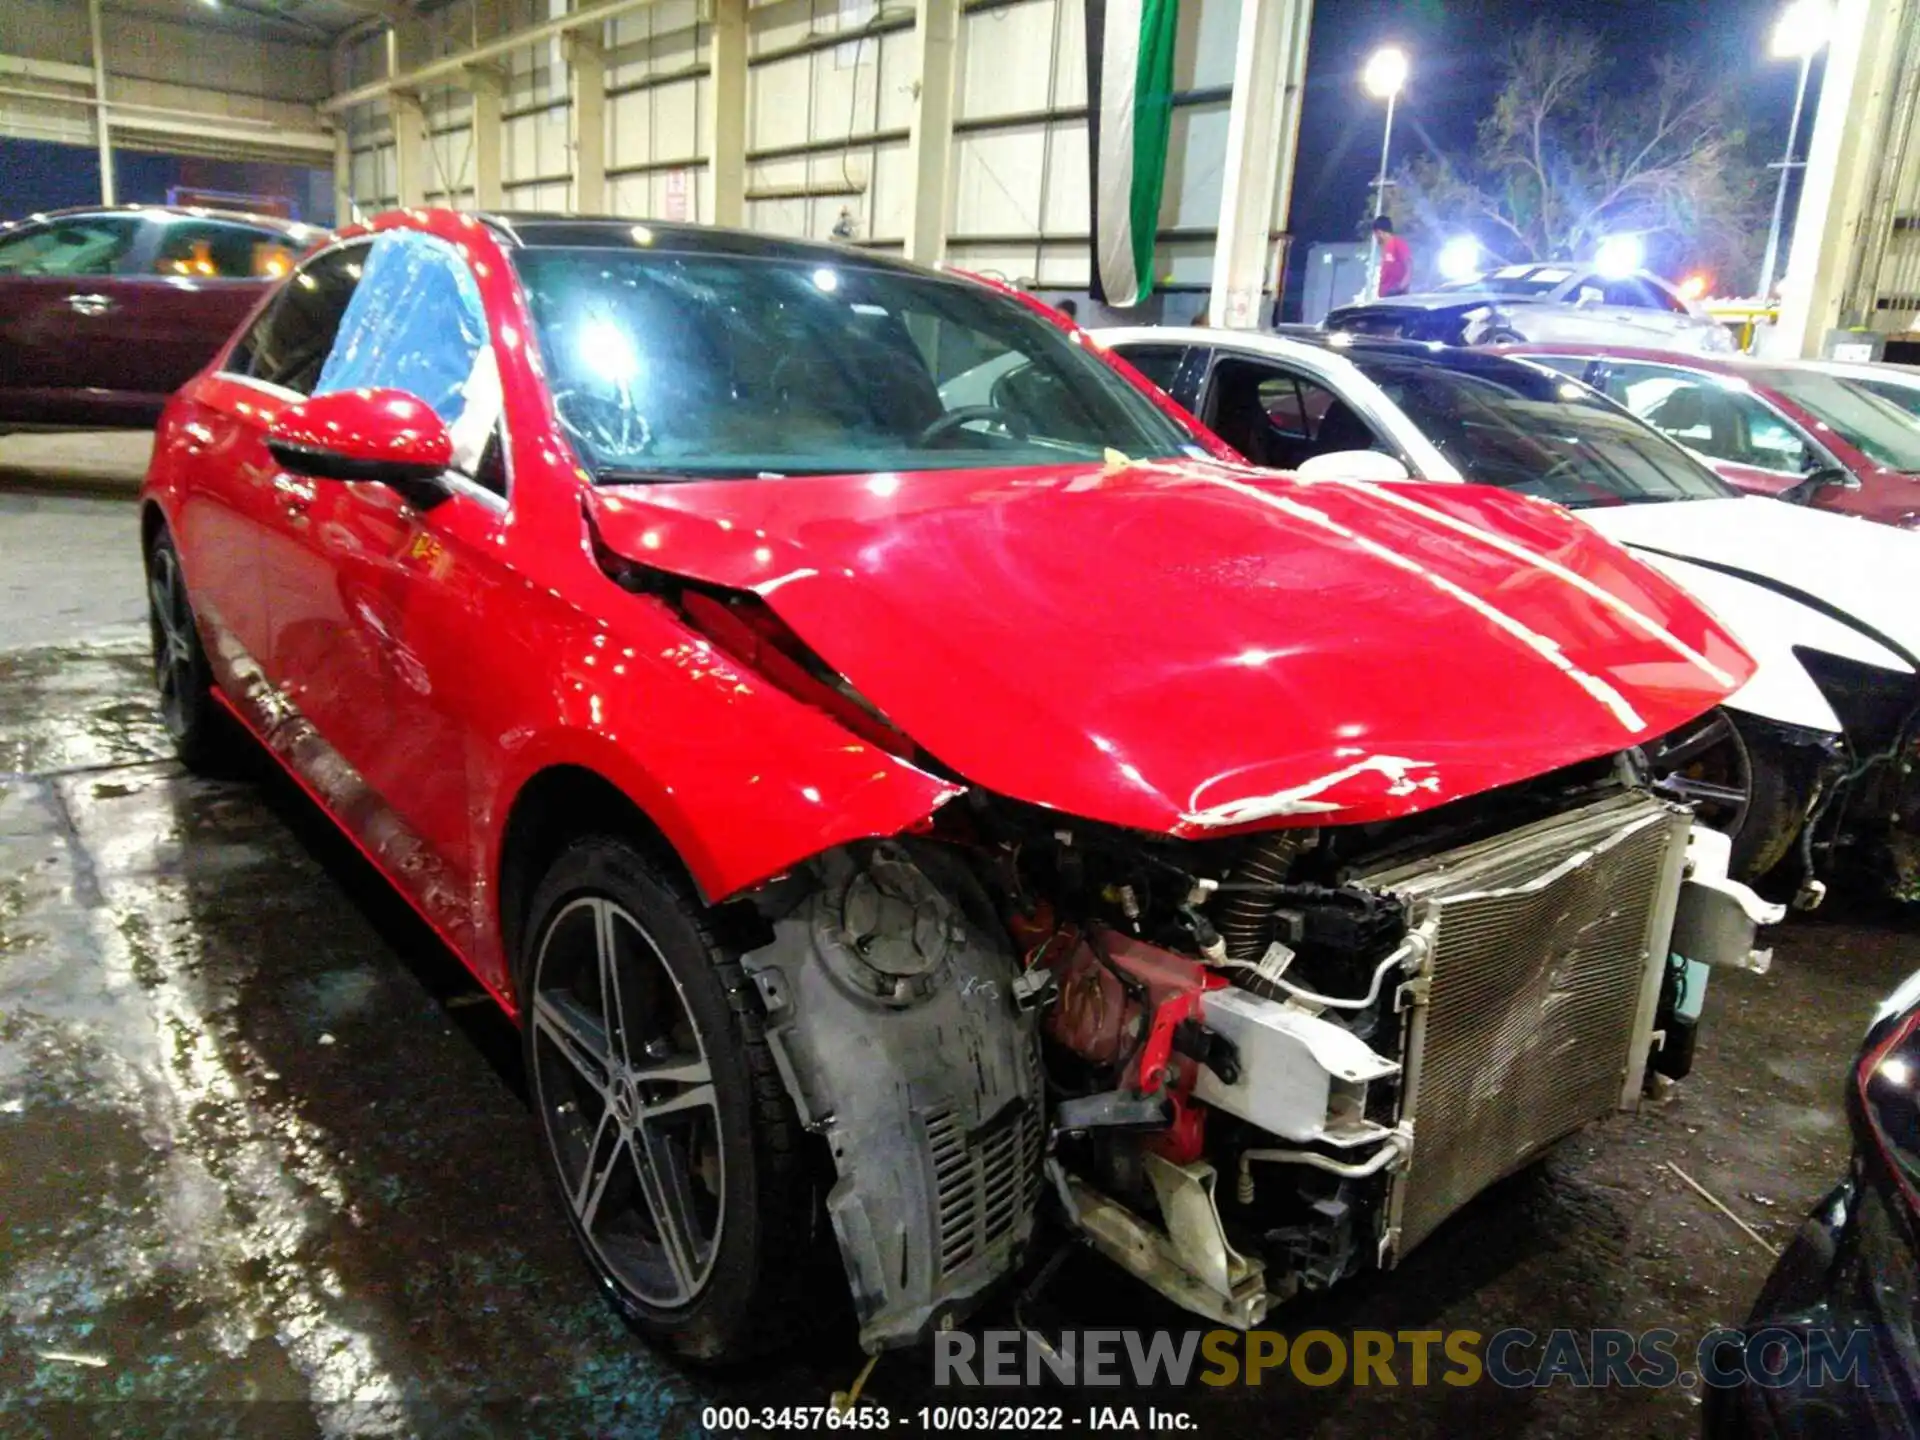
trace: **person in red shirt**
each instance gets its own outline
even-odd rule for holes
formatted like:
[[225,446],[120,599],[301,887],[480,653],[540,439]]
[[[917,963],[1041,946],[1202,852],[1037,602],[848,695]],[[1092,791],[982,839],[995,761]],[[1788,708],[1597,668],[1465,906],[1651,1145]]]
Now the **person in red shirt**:
[[1411,271],[1410,249],[1406,241],[1394,233],[1393,223],[1389,217],[1381,214],[1371,223],[1379,253],[1377,296],[1383,298],[1407,293],[1410,287]]

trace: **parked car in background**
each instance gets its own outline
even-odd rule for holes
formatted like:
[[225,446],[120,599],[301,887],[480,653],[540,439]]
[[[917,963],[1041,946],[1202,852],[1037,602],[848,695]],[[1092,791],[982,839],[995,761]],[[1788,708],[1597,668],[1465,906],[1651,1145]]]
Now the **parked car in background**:
[[1733,837],[1736,871],[1751,877],[1768,873],[1800,847],[1802,881],[1825,872],[1840,842],[1861,840],[1891,888],[1906,894],[1920,883],[1920,785],[1906,765],[1920,718],[1920,535],[1739,493],[1681,447],[1611,402],[1545,366],[1478,351],[1326,337],[1314,341],[1231,331],[1143,329],[1097,331],[1094,338],[1151,378],[1253,463],[1314,475],[1480,482],[1562,504],[1708,603],[1760,663],[1756,676],[1715,715],[1647,747],[1661,785]]
[[1776,1384],[1705,1385],[1704,1440],[1806,1440],[1810,1437],[1847,1437],[1851,1440],[1907,1440],[1920,1432],[1920,1352],[1914,1327],[1920,1300],[1920,974],[1913,975],[1880,1006],[1842,1083],[1853,1150],[1844,1180],[1814,1208],[1765,1281],[1743,1331],[1701,1358],[1722,1377],[1744,1374],[1734,1351],[1756,1354],[1772,1348]]
[[[837,1243],[864,1344],[877,1351],[955,1324],[1013,1271],[1051,1198],[1095,1249],[1216,1325],[1255,1326],[1286,1295],[1397,1262],[1479,1192],[1588,1120],[1636,1104],[1648,1069],[1679,1070],[1675,1037],[1710,963],[1752,968],[1753,926],[1778,915],[1726,874],[1726,842],[1647,787],[1636,747],[1698,721],[1750,676],[1754,663],[1698,603],[1561,511],[1480,487],[1430,485],[1390,499],[1250,475],[1162,395],[1128,380],[1040,302],[866,252],[686,225],[407,211],[343,232],[171,401],[158,430],[141,515],[163,715],[187,762],[217,761],[226,714],[244,720],[520,1020],[536,1130],[563,1212],[603,1291],[654,1340],[690,1357],[737,1359],[819,1320],[816,1242]],[[979,387],[942,387],[1011,351],[1022,361]]]
[[53,211],[0,227],[0,428],[31,426],[146,427],[156,421],[168,396],[206,363],[243,318],[321,232],[272,217],[157,206]]
[[1470,345],[1540,342],[1649,346],[1707,353],[1733,351],[1729,330],[1689,302],[1660,277],[1644,272],[1610,277],[1581,264],[1528,264],[1507,266],[1472,279],[1446,283],[1424,293],[1363,302],[1331,310],[1326,321],[1327,330],[1367,336]]
[[1920,368],[1900,364],[1847,362],[1821,359],[1796,361],[1796,367],[1836,377],[1873,394],[1920,420]]
[[1734,357],[1681,356],[1667,351],[1561,345],[1528,345],[1507,349],[1592,385],[1701,457],[1724,478],[1743,489],[1909,528],[1920,526],[1920,422],[1901,407],[1820,366]]

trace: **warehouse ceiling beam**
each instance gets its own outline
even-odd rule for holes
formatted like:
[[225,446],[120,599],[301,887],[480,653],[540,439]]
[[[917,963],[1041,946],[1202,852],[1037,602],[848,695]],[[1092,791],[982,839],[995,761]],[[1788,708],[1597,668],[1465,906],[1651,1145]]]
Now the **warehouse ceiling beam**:
[[549,19],[467,49],[431,60],[410,69],[339,93],[321,103],[320,110],[328,115],[381,99],[397,89],[417,89],[433,82],[460,84],[466,67],[497,59],[509,53],[572,31],[590,30],[619,15],[646,5],[651,0],[605,0]]

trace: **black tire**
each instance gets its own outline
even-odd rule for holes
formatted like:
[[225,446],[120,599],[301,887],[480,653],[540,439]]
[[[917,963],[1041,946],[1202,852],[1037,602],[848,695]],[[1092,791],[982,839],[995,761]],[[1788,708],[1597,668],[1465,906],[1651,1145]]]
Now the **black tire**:
[[581,1251],[617,1310],[646,1338],[686,1359],[720,1365],[750,1358],[786,1340],[805,1309],[799,1294],[815,1247],[810,1231],[819,1207],[804,1159],[804,1135],[765,1040],[759,996],[734,957],[718,943],[700,908],[678,884],[622,839],[601,836],[581,839],[561,854],[534,892],[518,970],[524,1056],[545,1165]]
[[196,774],[223,774],[233,754],[234,732],[213,694],[214,683],[176,548],[163,527],[148,545],[145,562],[155,682],[159,692],[161,716],[181,763]]
[[1736,878],[1752,882],[1768,874],[1790,854],[1805,818],[1811,795],[1785,748],[1768,731],[1724,709],[1716,709],[1647,747],[1658,789],[1693,804],[1700,821],[1731,836],[1731,871]]
[[1748,752],[1751,775],[1751,791],[1745,822],[1733,838],[1731,866],[1734,877],[1755,881],[1771,873],[1787,859],[1800,835],[1812,799],[1808,786],[1780,742],[1750,725],[1738,725]]

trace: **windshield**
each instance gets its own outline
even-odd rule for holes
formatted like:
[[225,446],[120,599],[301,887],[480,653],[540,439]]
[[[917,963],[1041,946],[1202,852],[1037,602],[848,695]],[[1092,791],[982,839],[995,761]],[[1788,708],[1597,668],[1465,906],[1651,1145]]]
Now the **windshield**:
[[1448,282],[1436,287],[1438,291],[1449,293],[1476,293],[1507,296],[1543,296],[1557,289],[1574,276],[1574,271],[1566,267],[1519,266],[1505,269],[1463,280]]
[[1686,452],[1642,422],[1578,384],[1510,362],[1483,360],[1477,372],[1409,359],[1355,356],[1355,362],[1468,480],[1546,498],[1571,507],[1724,497],[1734,493]]
[[1755,382],[1774,390],[1824,423],[1854,447],[1879,464],[1904,472],[1920,472],[1920,423],[1896,405],[1849,382],[1820,372],[1780,369],[1755,374]]
[[531,306],[556,410],[584,464],[605,480],[783,476],[1099,461],[1111,447],[1137,459],[1199,453],[1190,436],[1109,366],[1019,303],[973,283],[882,269],[731,255],[536,247],[514,254]]

